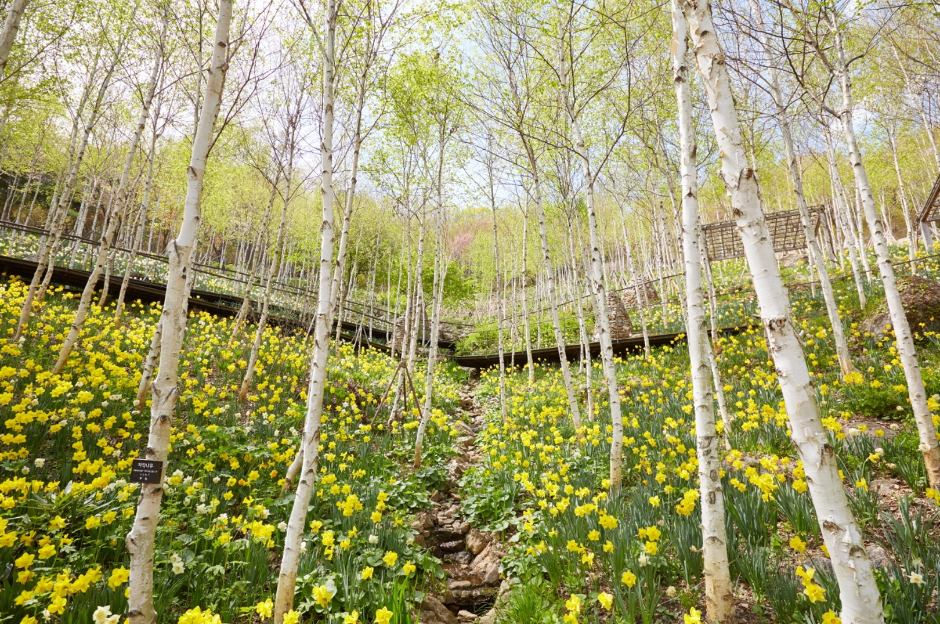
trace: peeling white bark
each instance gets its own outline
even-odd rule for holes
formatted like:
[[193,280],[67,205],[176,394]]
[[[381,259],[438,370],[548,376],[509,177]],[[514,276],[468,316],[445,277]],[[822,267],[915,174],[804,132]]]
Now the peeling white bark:
[[931,488],[940,489],[940,447],[930,411],[910,326],[900,298],[893,266],[881,222],[875,204],[871,186],[855,134],[853,122],[853,100],[851,82],[843,42],[843,34],[833,16],[833,28],[838,62],[834,65],[841,88],[843,98],[840,116],[856,184],[874,245],[877,262],[896,339],[898,355],[903,367],[907,383],[909,397],[920,439],[920,449],[923,455]]
[[[179,393],[177,386],[179,362],[185,331],[189,279],[192,272],[191,262],[200,224],[200,203],[207,160],[212,141],[228,64],[228,44],[232,7],[232,0],[219,0],[219,13],[204,100],[187,172],[188,180],[183,220],[177,240],[170,243],[166,295],[160,322],[161,335],[160,342],[159,373],[152,387],[151,423],[145,459],[164,462],[165,474],[172,417]],[[134,524],[126,539],[126,545],[130,555],[130,573],[128,615],[130,624],[155,624],[157,615],[153,602],[153,571],[154,545],[163,491],[163,482],[156,484],[142,484]]]
[[814,261],[831,326],[835,348],[843,378],[856,371],[850,355],[843,326],[824,257],[817,240],[814,227],[810,220],[809,211],[803,189],[802,175],[800,171],[798,158],[793,143],[789,118],[779,84],[778,77],[777,62],[764,26],[762,11],[758,0],[749,0],[753,17],[764,49],[768,68],[768,84],[775,107],[775,116],[780,128],[797,206],[801,219],[811,261]]
[[[128,150],[108,221],[100,240],[96,261],[84,288],[70,329],[62,345],[53,371],[56,375],[61,373],[71,352],[78,340],[89,310],[96,286],[109,261],[109,256],[120,224],[127,200],[129,181],[138,146],[149,116],[150,109],[157,86],[158,78],[164,57],[164,46],[168,22],[168,13],[165,13],[150,78],[149,84]],[[109,275],[105,275],[105,290],[108,286]]]
[[696,144],[692,119],[692,103],[687,64],[687,28],[684,14],[673,0],[672,5],[673,38],[672,47],[673,78],[678,106],[680,146],[680,169],[682,189],[682,216],[687,314],[687,342],[689,348],[695,417],[695,428],[701,508],[706,609],[707,620],[727,624],[734,620],[734,599],[729,567],[720,462],[711,388],[712,384],[707,354],[710,350],[707,337],[702,280],[699,219],[697,193]]
[[699,71],[702,75],[722,163],[721,175],[730,194],[732,206],[757,295],[769,353],[774,363],[790,422],[792,438],[798,450],[821,529],[839,585],[842,604],[841,619],[846,624],[880,624],[884,621],[879,592],[858,527],[852,515],[838,471],[835,454],[822,427],[814,390],[805,359],[790,313],[789,298],[781,277],[758,195],[757,182],[745,156],[728,73],[712,22],[710,7],[702,0],[680,0],[689,26]]
[[329,351],[331,284],[334,243],[334,213],[335,193],[333,183],[333,148],[334,102],[336,0],[327,0],[324,14],[323,59],[323,103],[321,149],[321,168],[322,216],[318,297],[305,420],[301,443],[302,463],[285,539],[274,605],[274,624],[282,624],[284,615],[292,609],[308,506],[315,486],[323,403],[326,380],[326,369]]

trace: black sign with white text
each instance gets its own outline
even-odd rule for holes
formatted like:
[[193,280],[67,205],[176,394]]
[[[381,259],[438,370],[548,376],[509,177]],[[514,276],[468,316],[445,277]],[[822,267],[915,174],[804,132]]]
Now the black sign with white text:
[[133,483],[156,484],[161,483],[163,468],[163,461],[135,459],[132,461],[131,473],[129,481]]

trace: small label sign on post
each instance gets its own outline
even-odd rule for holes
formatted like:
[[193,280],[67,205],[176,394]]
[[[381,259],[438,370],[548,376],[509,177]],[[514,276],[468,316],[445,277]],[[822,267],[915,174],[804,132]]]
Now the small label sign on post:
[[131,472],[129,481],[132,483],[155,484],[161,483],[163,470],[163,462],[155,460],[134,459],[132,463]]

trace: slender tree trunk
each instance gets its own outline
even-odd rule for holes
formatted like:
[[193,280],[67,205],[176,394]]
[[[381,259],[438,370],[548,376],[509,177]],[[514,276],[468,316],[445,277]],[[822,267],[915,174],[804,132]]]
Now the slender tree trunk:
[[253,343],[245,373],[239,392],[239,400],[243,402],[247,399],[256,367],[268,315],[273,282],[278,273],[279,263],[285,244],[285,236],[289,202],[291,197],[291,182],[293,163],[293,148],[291,148],[290,161],[287,169],[286,190],[274,249],[274,253],[269,265],[262,302],[261,316],[258,322]]
[[819,247],[814,228],[804,194],[802,176],[792,138],[789,118],[779,84],[776,66],[777,60],[770,45],[769,38],[764,29],[762,11],[758,0],[749,0],[752,14],[758,29],[768,64],[768,81],[771,94],[775,104],[775,116],[781,131],[792,184],[809,254],[815,265],[832,329],[835,348],[843,378],[855,371],[849,350],[844,329],[823,253]]
[[325,14],[322,129],[321,148],[321,165],[322,217],[318,298],[314,342],[311,358],[310,380],[308,385],[306,413],[301,445],[303,454],[302,465],[285,537],[284,551],[282,556],[274,607],[274,624],[282,624],[285,614],[292,610],[308,506],[314,489],[329,346],[332,260],[334,251],[333,210],[335,198],[333,183],[333,124],[335,56],[334,50],[337,6],[334,0],[327,0]]
[[[11,220],[16,223],[20,223],[20,218],[21,218],[26,199],[28,195],[32,181],[28,176],[24,187],[19,205],[15,217],[12,214],[8,216],[8,220]],[[39,182],[37,179],[37,186]]]
[[[530,173],[533,178],[533,198],[538,216],[543,260],[543,266],[547,288],[555,339],[559,354],[559,361],[568,400],[572,421],[576,431],[581,431],[581,417],[577,398],[565,349],[565,339],[562,331],[558,307],[558,300],[551,259],[546,220],[541,191],[541,180],[538,172],[535,154],[526,136],[520,132],[520,137],[524,143],[530,168]],[[541,322],[538,327],[541,332]]]
[[0,81],[2,81],[10,53],[12,49],[22,16],[25,10],[28,0],[13,0],[9,7],[7,15],[2,31],[0,31]]
[[599,322],[599,336],[601,359],[608,387],[609,407],[613,430],[610,453],[610,472],[611,492],[615,494],[619,493],[622,480],[622,460],[623,426],[619,390],[611,338],[611,334],[597,220],[594,203],[594,177],[579,120],[571,104],[568,93],[566,61],[562,58],[561,85],[563,102],[571,125],[576,151],[580,159],[586,187],[585,192],[591,252],[591,282],[596,304],[596,323]]
[[[589,284],[583,284],[588,288],[582,288],[580,284],[574,301],[578,320],[582,354],[581,362],[584,368],[585,374],[586,404],[587,420],[594,420],[595,414],[595,405],[593,391],[593,366],[590,348],[590,339],[587,330],[583,306],[584,291],[587,290],[587,295],[593,302],[593,297]],[[575,254],[573,236],[577,234],[577,226],[569,227],[569,246],[570,262],[572,267],[578,266],[579,261]],[[580,265],[585,274],[590,274],[590,261],[586,256],[581,238],[577,235],[577,245],[580,251]],[[596,301],[592,309],[596,310]]]
[[697,194],[696,144],[692,119],[692,102],[687,63],[687,30],[685,18],[677,3],[672,0],[673,34],[672,46],[673,78],[679,110],[680,168],[682,187],[682,205],[683,243],[687,312],[687,342],[689,348],[695,417],[695,429],[700,491],[706,608],[707,619],[711,622],[726,624],[735,620],[733,595],[729,567],[721,474],[721,461],[718,455],[718,435],[716,429],[711,388],[712,384],[707,355],[710,350],[707,337],[701,269],[700,233]]
[[[28,227],[35,207],[42,184],[41,181],[41,177],[37,181],[36,188],[34,192],[32,200],[31,200],[29,209],[25,218],[22,223]],[[21,223],[19,219],[19,215],[18,213],[16,223],[19,224]]]
[[[353,151],[349,186],[346,192],[343,225],[340,237],[337,261],[334,270],[330,296],[330,322],[339,315],[337,306],[345,264],[347,246],[357,184],[359,159],[362,142],[362,115],[366,100],[366,76],[365,72],[360,78],[355,121],[355,128],[353,140]],[[337,331],[337,337],[340,329],[338,322]]]
[[529,222],[528,213],[528,203],[524,209],[522,263],[522,283],[521,287],[522,311],[524,322],[524,328],[527,363],[528,380],[530,387],[534,387],[535,380],[534,361],[532,351],[527,289],[527,271],[528,227]]
[[158,320],[148,353],[145,359],[135,401],[135,405],[141,410],[144,406],[146,397],[150,390],[154,372],[160,355],[160,351],[162,343],[162,319]]
[[843,623],[848,624],[880,624],[884,621],[879,592],[859,530],[848,503],[833,450],[822,426],[814,389],[790,310],[788,294],[782,280],[758,197],[757,183],[745,157],[729,78],[707,3],[681,0],[689,26],[699,71],[702,75],[722,162],[722,176],[729,193],[757,295],[769,353],[774,363],[790,421],[792,436],[800,457],[823,536],[840,589]]
[[17,189],[16,188],[19,182],[20,177],[18,172],[15,173],[13,181],[8,185],[5,200],[1,211],[3,220],[9,220],[11,209]]
[[373,343],[373,331],[376,324],[375,295],[375,288],[379,258],[380,240],[380,229],[376,234],[376,239],[374,251],[374,256],[369,289],[369,323],[368,342]]
[[89,193],[90,191],[92,203],[94,200],[95,185],[93,180],[86,182],[84,193],[82,193],[82,200],[79,211],[73,231],[73,235],[77,237],[72,242],[68,266],[70,270],[72,268],[78,249],[81,243],[80,239],[84,232],[84,226],[87,219],[87,210],[89,202]]
[[245,292],[242,303],[232,329],[229,342],[233,343],[240,332],[246,320],[251,307],[251,296],[257,270],[263,265],[264,253],[261,242],[264,238],[264,232],[277,195],[277,185],[279,181],[276,176],[259,231],[256,237],[251,260],[251,268],[246,280]]
[[707,249],[703,232],[700,227],[698,231],[700,255],[702,259],[702,265],[709,297],[709,314],[711,333],[710,339],[706,336],[708,344],[707,354],[712,374],[712,379],[726,441],[726,446],[730,446],[727,437],[731,430],[732,418],[728,409],[724,392],[723,384],[717,360],[716,347],[719,336],[717,313],[717,303],[713,277],[711,271],[711,264],[707,254]]
[[[916,273],[916,268],[915,264],[917,244],[916,239],[917,234],[913,222],[917,215],[910,212],[907,200],[906,189],[898,159],[896,139],[893,131],[888,131],[887,133],[891,150],[893,163],[898,183],[898,193],[901,204],[902,212],[907,230],[908,238],[908,247],[910,266],[912,274]],[[882,208],[883,230],[889,235],[891,231],[890,224],[885,217],[884,210],[884,202],[882,202]]]
[[447,268],[443,258],[443,205],[441,193],[444,153],[444,145],[442,141],[438,172],[437,189],[438,197],[437,220],[435,240],[435,255],[434,276],[432,288],[432,311],[429,352],[425,377],[425,393],[423,409],[417,432],[413,468],[417,470],[421,466],[423,442],[427,426],[431,417],[433,393],[433,382],[438,352],[438,341],[443,294],[443,285],[446,274]]
[[[148,157],[147,174],[143,196],[139,210],[137,227],[131,245],[131,249],[115,308],[114,322],[117,327],[121,326],[124,303],[126,292],[139,250],[142,244],[144,229],[149,211],[150,197],[153,187],[153,172],[155,157],[156,143],[159,137],[155,123]],[[159,118],[160,108],[160,103],[158,101],[155,118]]]
[[[102,286],[101,295],[98,302],[97,307],[103,308],[106,302],[109,291],[111,275],[118,251],[116,249],[112,249],[107,259],[106,266],[102,280]],[[126,215],[126,211],[122,211],[118,218],[119,218],[118,229],[123,224]]]
[[843,96],[840,116],[858,191],[861,196],[862,204],[871,233],[889,312],[896,339],[898,354],[905,373],[910,401],[920,439],[920,450],[924,457],[930,484],[933,489],[940,489],[940,448],[929,407],[910,326],[900,298],[893,266],[881,223],[876,210],[871,187],[853,126],[853,102],[851,84],[839,25],[833,20],[833,30],[835,34],[835,48],[838,56],[837,73]]
[[[140,139],[146,126],[152,101],[156,90],[159,72],[162,65],[164,54],[164,44],[168,21],[168,13],[165,15],[147,93],[144,97],[142,109],[130,144],[108,222],[99,244],[97,259],[84,288],[70,330],[60,350],[57,361],[52,372],[57,375],[61,373],[71,352],[78,340],[89,310],[94,290],[109,259],[109,254],[126,208],[129,180]],[[109,285],[109,275],[105,275],[104,293]]]
[[626,230],[626,222],[622,204],[620,208],[621,216],[621,223],[625,254],[628,270],[632,278],[637,306],[637,310],[640,320],[642,333],[644,341],[644,355],[647,360],[651,357],[651,348],[645,310],[647,306],[645,281],[643,288],[640,288],[641,278],[637,272],[634,263],[632,247],[629,237]]
[[417,346],[420,341],[427,340],[427,313],[425,303],[425,299],[423,275],[423,266],[425,251],[425,245],[426,229],[424,220],[419,220],[419,232],[415,270],[413,285],[414,289],[413,294],[412,312],[409,339],[406,345],[407,352],[406,359],[406,368],[410,376],[414,378]]
[[[44,235],[37,257],[37,267],[29,287],[14,334],[11,338],[12,342],[18,341],[26,329],[34,304],[41,301],[50,280],[55,259],[55,253],[62,235],[68,213],[68,208],[91,133],[101,114],[103,101],[119,61],[122,60],[124,46],[130,34],[128,34],[121,38],[110,66],[98,88],[97,95],[76,151],[70,150],[69,164],[58,200],[50,210],[47,221],[50,234]],[[89,83],[83,93],[82,99],[77,110],[70,145],[74,145],[81,123],[81,114],[92,93],[91,82],[97,72],[98,56],[96,56]]]
[[[159,373],[152,387],[151,425],[144,459],[159,462],[165,473],[172,419],[179,392],[177,387],[179,362],[186,325],[187,283],[191,274],[192,253],[199,233],[200,207],[205,169],[214,134],[228,62],[228,39],[232,8],[232,0],[219,0],[219,13],[204,100],[193,144],[191,160],[187,171],[188,181],[183,219],[178,238],[169,245],[169,259],[165,300],[160,321],[161,327]],[[153,572],[154,546],[163,492],[162,478],[158,484],[142,484],[134,524],[126,539],[126,545],[130,555],[130,573],[128,615],[130,624],[155,624],[157,615],[153,603]]]
[[[493,247],[495,291],[498,295],[497,304],[497,350],[499,361],[499,399],[501,419],[505,422],[507,417],[506,394],[506,368],[504,360],[504,345],[503,328],[505,312],[503,304],[503,294],[500,282],[500,267],[499,240],[493,166],[492,158],[487,156],[486,166],[488,177],[488,195],[492,215],[493,237]],[[488,148],[493,149],[492,141],[488,141]]]
[[861,248],[857,240],[855,230],[851,222],[843,194],[833,145],[828,145],[827,154],[834,193],[835,204],[833,208],[835,215],[841,226],[843,231],[857,293],[859,297],[860,307],[863,311],[867,304],[867,299],[858,256],[862,255],[864,259],[864,253],[860,254],[858,252]]
[[[845,202],[848,219],[859,235],[857,237],[861,262],[865,272],[866,280],[870,283],[872,279],[871,267],[869,262],[862,218],[863,219],[860,195],[857,188],[854,202],[849,202],[847,198]],[[845,190],[843,186],[843,194],[845,194]]]
[[345,287],[341,282],[341,287],[338,297],[335,302],[336,318],[336,328],[335,341],[339,342],[341,336],[343,324],[346,318],[346,304],[348,295],[353,291],[356,276],[358,275],[358,239],[354,254],[355,259],[349,273],[348,280],[345,281]]

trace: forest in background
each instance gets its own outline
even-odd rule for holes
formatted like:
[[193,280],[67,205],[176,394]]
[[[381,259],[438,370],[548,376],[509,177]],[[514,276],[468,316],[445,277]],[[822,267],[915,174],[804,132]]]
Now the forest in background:
[[[351,210],[344,283],[361,292],[377,289],[403,296],[400,273],[415,262],[419,223],[428,230],[438,192],[445,211],[444,254],[453,265],[446,296],[452,314],[522,278],[531,287],[541,278],[531,172],[518,129],[529,139],[539,168],[553,265],[560,272],[572,267],[566,237],[585,221],[584,182],[553,88],[554,32],[538,22],[539,6],[382,4],[344,5],[338,33],[335,178],[339,205]],[[208,62],[215,9],[204,1],[172,4],[70,2],[27,9],[0,86],[0,169],[4,188],[3,219],[42,227],[66,175],[77,128],[90,129],[88,144],[68,199],[67,229],[94,239],[103,231],[158,50],[161,57],[156,91],[125,191],[127,205],[146,203],[142,249],[159,254],[178,229],[185,190],[185,168],[205,79],[197,68]],[[319,128],[317,74],[323,63],[291,4],[249,3],[235,7],[231,73],[205,179],[199,260],[241,268],[250,266],[255,245],[274,246],[277,223],[265,206],[285,201],[278,176],[291,156],[295,162],[284,246],[286,260],[307,271],[319,249]],[[657,263],[677,268],[678,206],[674,181],[679,157],[668,50],[669,14],[658,5],[630,2],[601,19],[582,10],[576,16],[583,53],[575,73],[589,151],[597,161],[597,206],[604,254],[625,274],[623,236],[629,236],[641,277],[654,280]],[[845,22],[857,108],[855,119],[877,203],[888,224],[888,238],[906,239],[940,168],[935,135],[938,106],[937,13],[928,5],[904,7],[868,3]],[[765,78],[765,59],[744,5],[720,2],[714,5],[719,31],[736,35],[723,41],[749,156],[754,160],[767,211],[796,209],[788,169]],[[788,64],[782,78],[809,204],[830,203],[837,183],[857,217],[854,182],[835,119],[819,102],[839,99],[807,44],[795,40],[780,48]],[[717,148],[707,137],[697,152],[703,223],[732,217],[717,171]],[[493,252],[493,209],[504,263],[497,283]],[[694,87],[696,125],[708,114],[702,91]],[[355,145],[362,146],[355,190],[350,190]],[[525,118],[513,118],[514,97],[527,107]],[[298,136],[288,155],[282,141],[290,131]],[[133,238],[133,227],[123,227],[118,235],[125,244]],[[834,183],[830,170],[830,148],[840,176]],[[523,255],[523,220],[529,224]],[[424,264],[429,289],[432,267]]]

